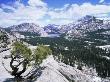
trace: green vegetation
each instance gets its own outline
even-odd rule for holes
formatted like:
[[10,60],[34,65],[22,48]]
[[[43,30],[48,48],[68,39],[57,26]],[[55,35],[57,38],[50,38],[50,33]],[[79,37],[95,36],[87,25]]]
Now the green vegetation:
[[95,42],[91,45],[99,46],[100,45],[106,45],[110,44],[110,34],[103,34],[103,32],[105,32],[110,31],[110,29],[102,29],[95,31],[86,33],[87,35],[87,37],[85,39],[88,41]]
[[42,45],[38,46],[34,51],[34,55],[35,61],[38,65],[43,62],[41,61],[46,58],[48,55],[52,53],[52,52],[49,47]]
[[[74,66],[75,63],[78,63],[78,68],[81,69],[81,66],[87,66],[95,68],[99,76],[104,77],[110,77],[110,66],[109,68],[110,64],[110,60],[105,57],[104,59],[104,56],[110,57],[109,52],[107,54],[107,51],[96,47],[97,46],[106,45],[110,44],[109,42],[109,38],[110,36],[108,35],[98,34],[98,32],[90,32],[92,33],[87,33],[87,36],[85,38],[81,38],[77,39],[73,38],[72,40],[68,40],[63,37],[64,36],[60,37],[53,38],[45,37],[38,37],[22,39],[24,41],[28,42],[29,44],[36,45],[50,45],[51,51],[52,49],[52,54],[55,56],[57,56],[58,60],[64,62],[66,64],[70,64],[68,65]],[[106,42],[103,41],[106,40]],[[64,49],[67,48],[69,49]],[[109,37],[106,37],[107,36]]]
[[[15,42],[12,46],[13,46],[13,48],[11,52],[12,53],[11,58],[10,66],[12,69],[11,75],[15,76],[16,77],[20,77],[22,73],[24,73],[26,70],[27,66],[31,60],[32,59],[31,56],[32,53],[30,49],[28,48],[27,47],[27,46],[19,42]],[[19,70],[19,66],[22,65],[23,69],[21,71],[17,71]],[[17,61],[18,65],[15,66],[13,65],[14,61]],[[23,59],[21,62],[20,59],[23,58]]]
[[[27,70],[28,66],[33,65],[38,65],[38,67],[41,62],[42,64],[42,60],[46,58],[46,57],[52,53],[50,49],[46,46],[42,45],[40,45],[37,47],[36,48],[34,51],[34,53],[32,53],[31,48],[30,50],[27,46],[20,42],[15,42],[14,44],[13,42],[12,49],[11,54],[12,52],[11,57],[10,67],[12,68],[12,69],[11,73],[10,71],[11,75],[12,75],[16,77],[19,77],[20,78],[23,73]],[[33,64],[31,64],[31,62],[36,62]],[[22,66],[22,70],[21,71],[20,66]],[[16,65],[13,64],[16,62]]]
[[32,32],[17,32],[20,33],[21,35],[28,36],[41,36],[39,34]]

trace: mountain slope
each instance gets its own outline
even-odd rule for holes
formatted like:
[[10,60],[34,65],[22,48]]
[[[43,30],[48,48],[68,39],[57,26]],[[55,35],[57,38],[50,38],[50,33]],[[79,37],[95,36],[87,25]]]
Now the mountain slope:
[[49,34],[59,34],[59,25],[50,24],[46,26],[45,25],[43,29]]
[[25,23],[17,25],[16,25],[9,27],[7,27],[11,29],[11,31],[24,32],[30,32],[39,34],[41,36],[46,36],[47,34],[41,26],[40,28],[40,26],[33,23]]
[[7,28],[12,30],[10,31],[25,32],[30,32],[38,34],[41,36],[46,37],[48,37],[49,34],[67,34],[67,36],[72,37],[83,37],[83,35],[86,36],[85,34],[86,32],[90,32],[95,31],[99,29],[110,29],[110,22],[108,21],[102,20],[95,17],[94,16],[86,15],[86,16],[80,19],[75,22],[63,25],[58,25],[52,24],[46,25],[48,26],[40,27],[40,26],[33,23],[23,23],[18,25],[14,25],[10,27]]
[[[40,66],[41,66],[41,69],[36,69],[32,70],[32,71],[30,75],[31,77],[32,75],[35,77],[30,81],[28,82],[110,82],[110,80],[101,78],[97,75],[96,70],[95,72],[93,68],[89,68],[83,67],[83,70],[76,69],[78,68],[76,66],[74,67],[67,65],[61,62],[56,61],[52,55],[46,58]],[[2,62],[3,59],[1,58],[4,57],[6,55],[10,55],[10,50],[7,50],[7,51],[0,53],[0,62],[1,66],[0,69],[1,67],[0,74],[0,81],[3,82],[3,81],[8,82],[6,81],[10,82],[14,82],[12,81],[14,80],[12,76],[11,76],[7,73],[2,65],[3,65]],[[9,66],[7,62],[11,61],[10,60],[10,58],[8,61],[8,58],[5,62],[5,59],[4,62],[7,63],[6,65],[8,69]],[[29,81],[24,81],[27,82]],[[34,75],[32,74],[34,73]]]
[[[59,64],[56,60],[54,60],[53,56],[49,56],[46,60],[45,59],[41,65],[41,67],[45,68],[42,70],[38,70],[41,74],[37,79],[35,82],[106,82],[104,81],[109,82],[109,80],[103,79],[102,79],[95,74],[96,73],[91,71],[91,73],[94,73],[92,74],[86,73],[83,71],[76,69],[78,68],[72,67],[70,66],[60,62]],[[37,78],[38,73],[36,76]]]
[[85,33],[99,30],[100,29],[110,29],[110,24],[109,23],[104,21],[104,20],[97,19],[96,17],[87,15],[87,16],[84,17],[80,19],[74,23],[72,23],[65,26],[69,28],[69,30],[67,30],[67,36],[72,37],[84,37],[87,35]]

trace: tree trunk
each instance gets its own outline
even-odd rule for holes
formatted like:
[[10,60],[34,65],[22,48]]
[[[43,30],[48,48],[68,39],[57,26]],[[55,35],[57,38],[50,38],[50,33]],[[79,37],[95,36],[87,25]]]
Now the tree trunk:
[[11,75],[16,76],[16,74],[18,70],[18,68],[13,66],[12,63],[13,65],[14,60],[16,57],[13,58],[12,54],[11,57],[12,58],[10,63],[10,67],[11,67],[13,71],[12,71]]
[[[28,62],[26,59],[18,64],[16,67],[12,65],[15,60],[13,59],[16,59],[16,55],[15,57],[11,56],[12,60],[11,58],[10,66],[12,69],[12,73],[10,74],[16,77],[21,78],[21,74],[25,72],[26,70],[26,69]],[[19,68],[18,68],[22,63],[23,67],[22,71],[18,71]]]

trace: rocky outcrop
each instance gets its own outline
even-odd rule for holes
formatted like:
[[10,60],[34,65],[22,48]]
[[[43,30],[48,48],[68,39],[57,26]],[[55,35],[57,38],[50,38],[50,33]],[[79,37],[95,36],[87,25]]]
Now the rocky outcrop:
[[[102,79],[101,78],[96,75],[98,74],[92,74],[88,73],[88,69],[84,68],[86,69],[84,69],[85,71],[78,70],[76,67],[72,67],[63,63],[59,62],[56,61],[52,55],[50,56],[46,59],[45,59],[41,65],[40,65],[42,69],[35,69],[31,71],[33,71],[31,75],[32,76],[34,72],[34,78],[30,81],[29,82],[110,82],[110,80]],[[13,82],[12,79],[14,77],[10,76],[10,75],[5,69],[2,65],[3,65],[2,60],[2,56],[5,55],[9,55],[10,53],[9,49],[8,51],[7,51],[0,53],[0,66],[1,64],[0,71],[0,82],[8,81],[9,82]],[[4,62],[6,63],[5,64],[7,63],[6,67],[8,68],[9,66],[8,64],[9,60],[8,60]],[[29,71],[28,70],[27,71],[25,74],[25,75],[28,74]],[[24,82],[28,82],[29,81],[22,81]],[[28,69],[30,70],[32,68]],[[9,80],[10,78],[11,80],[11,81]],[[95,73],[94,71],[93,73]]]
[[[41,67],[45,67],[42,71],[41,75],[40,76],[36,81],[37,82],[106,82],[104,81],[106,80],[102,80],[101,78],[94,74],[90,75],[89,73],[86,73],[82,71],[77,69],[78,68],[72,67],[63,63],[59,63],[55,60],[54,60],[53,56],[49,56],[46,60],[45,59],[41,65]],[[105,81],[108,82],[109,82],[109,80],[107,80]]]

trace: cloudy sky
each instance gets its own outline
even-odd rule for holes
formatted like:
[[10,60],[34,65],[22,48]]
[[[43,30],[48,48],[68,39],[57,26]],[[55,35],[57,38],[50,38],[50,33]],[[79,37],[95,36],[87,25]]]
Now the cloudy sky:
[[93,15],[99,18],[104,19],[110,19],[110,0],[0,0],[0,26],[1,26],[5,27],[22,23],[27,22],[32,22],[41,25],[41,26],[49,24],[65,24],[70,23],[86,15]]

